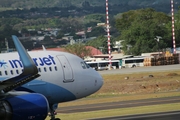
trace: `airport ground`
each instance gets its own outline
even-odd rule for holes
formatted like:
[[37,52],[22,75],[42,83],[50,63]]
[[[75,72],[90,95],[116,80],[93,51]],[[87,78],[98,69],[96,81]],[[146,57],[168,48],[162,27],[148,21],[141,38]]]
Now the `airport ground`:
[[[102,75],[104,79],[104,84],[102,88],[96,93],[86,98],[70,102],[59,104],[58,113],[58,117],[64,120],[71,120],[69,119],[78,120],[83,120],[99,118],[107,119],[111,120],[124,119],[126,119],[121,116],[127,115],[126,120],[131,114],[130,118],[136,119],[137,116],[132,116],[137,114],[152,113],[154,116],[154,113],[162,112],[166,112],[170,111],[170,117],[172,116],[171,112],[174,114],[180,111],[180,65],[171,65],[167,66],[156,66],[152,67],[132,68],[116,70],[104,71],[98,71]],[[168,115],[166,113],[161,115]],[[46,119],[49,120],[49,118]]]

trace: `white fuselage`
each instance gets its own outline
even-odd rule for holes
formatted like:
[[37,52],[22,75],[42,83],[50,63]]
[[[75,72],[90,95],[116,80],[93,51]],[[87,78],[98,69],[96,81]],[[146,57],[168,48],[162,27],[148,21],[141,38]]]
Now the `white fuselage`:
[[[32,51],[34,52],[29,52],[29,54],[36,65],[41,76],[30,82],[19,87],[14,90],[18,91],[22,91],[40,93],[44,95],[48,100],[50,104],[64,102],[81,98],[89,95],[95,92],[100,89],[103,83],[103,80],[99,73],[95,71],[95,70],[91,68],[80,58],[72,54],[64,52],[46,51]],[[1,81],[11,77],[18,76],[21,72],[22,74],[23,67],[18,54],[19,53],[16,52],[12,53],[0,54],[0,79]]]

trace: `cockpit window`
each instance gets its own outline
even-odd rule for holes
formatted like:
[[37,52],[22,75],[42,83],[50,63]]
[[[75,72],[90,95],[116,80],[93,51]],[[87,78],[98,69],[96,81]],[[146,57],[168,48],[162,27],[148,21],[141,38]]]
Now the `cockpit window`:
[[90,66],[85,62],[84,62],[87,68],[90,68]]
[[85,62],[81,62],[81,65],[83,69],[87,69],[91,67]]
[[84,62],[81,62],[81,65],[83,69],[86,69],[86,66]]

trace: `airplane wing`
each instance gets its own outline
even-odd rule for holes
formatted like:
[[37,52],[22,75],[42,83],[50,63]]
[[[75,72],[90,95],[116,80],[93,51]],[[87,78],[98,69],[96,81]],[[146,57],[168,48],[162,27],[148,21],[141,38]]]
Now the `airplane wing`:
[[14,34],[12,37],[12,38],[16,48],[20,57],[20,59],[22,62],[24,68],[22,73],[18,76],[7,79],[3,81],[0,81],[0,95],[4,93],[6,93],[16,88],[17,87],[22,85],[40,76],[38,73],[38,71],[37,67],[29,55],[26,51],[25,49],[19,40]]

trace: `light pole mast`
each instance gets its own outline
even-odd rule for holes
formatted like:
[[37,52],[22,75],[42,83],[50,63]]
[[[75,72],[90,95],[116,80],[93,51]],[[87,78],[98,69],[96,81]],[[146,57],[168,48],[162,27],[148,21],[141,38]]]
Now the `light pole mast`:
[[7,38],[5,38],[6,51],[9,52],[9,47]]
[[155,37],[157,38],[153,38],[157,41],[158,47],[158,51],[160,57],[160,51],[159,42],[161,38],[162,40],[162,37],[158,36]]
[[171,0],[171,5],[172,19],[172,31],[173,45],[173,53],[176,54],[176,48],[175,35],[175,26],[174,13],[174,2],[175,1]]
[[108,41],[107,42],[108,46],[109,60],[109,68],[110,70],[112,65],[111,58],[111,48],[110,44],[111,46],[110,35],[110,31],[109,18],[109,11],[108,4],[108,0],[106,0],[106,21],[107,33]]

